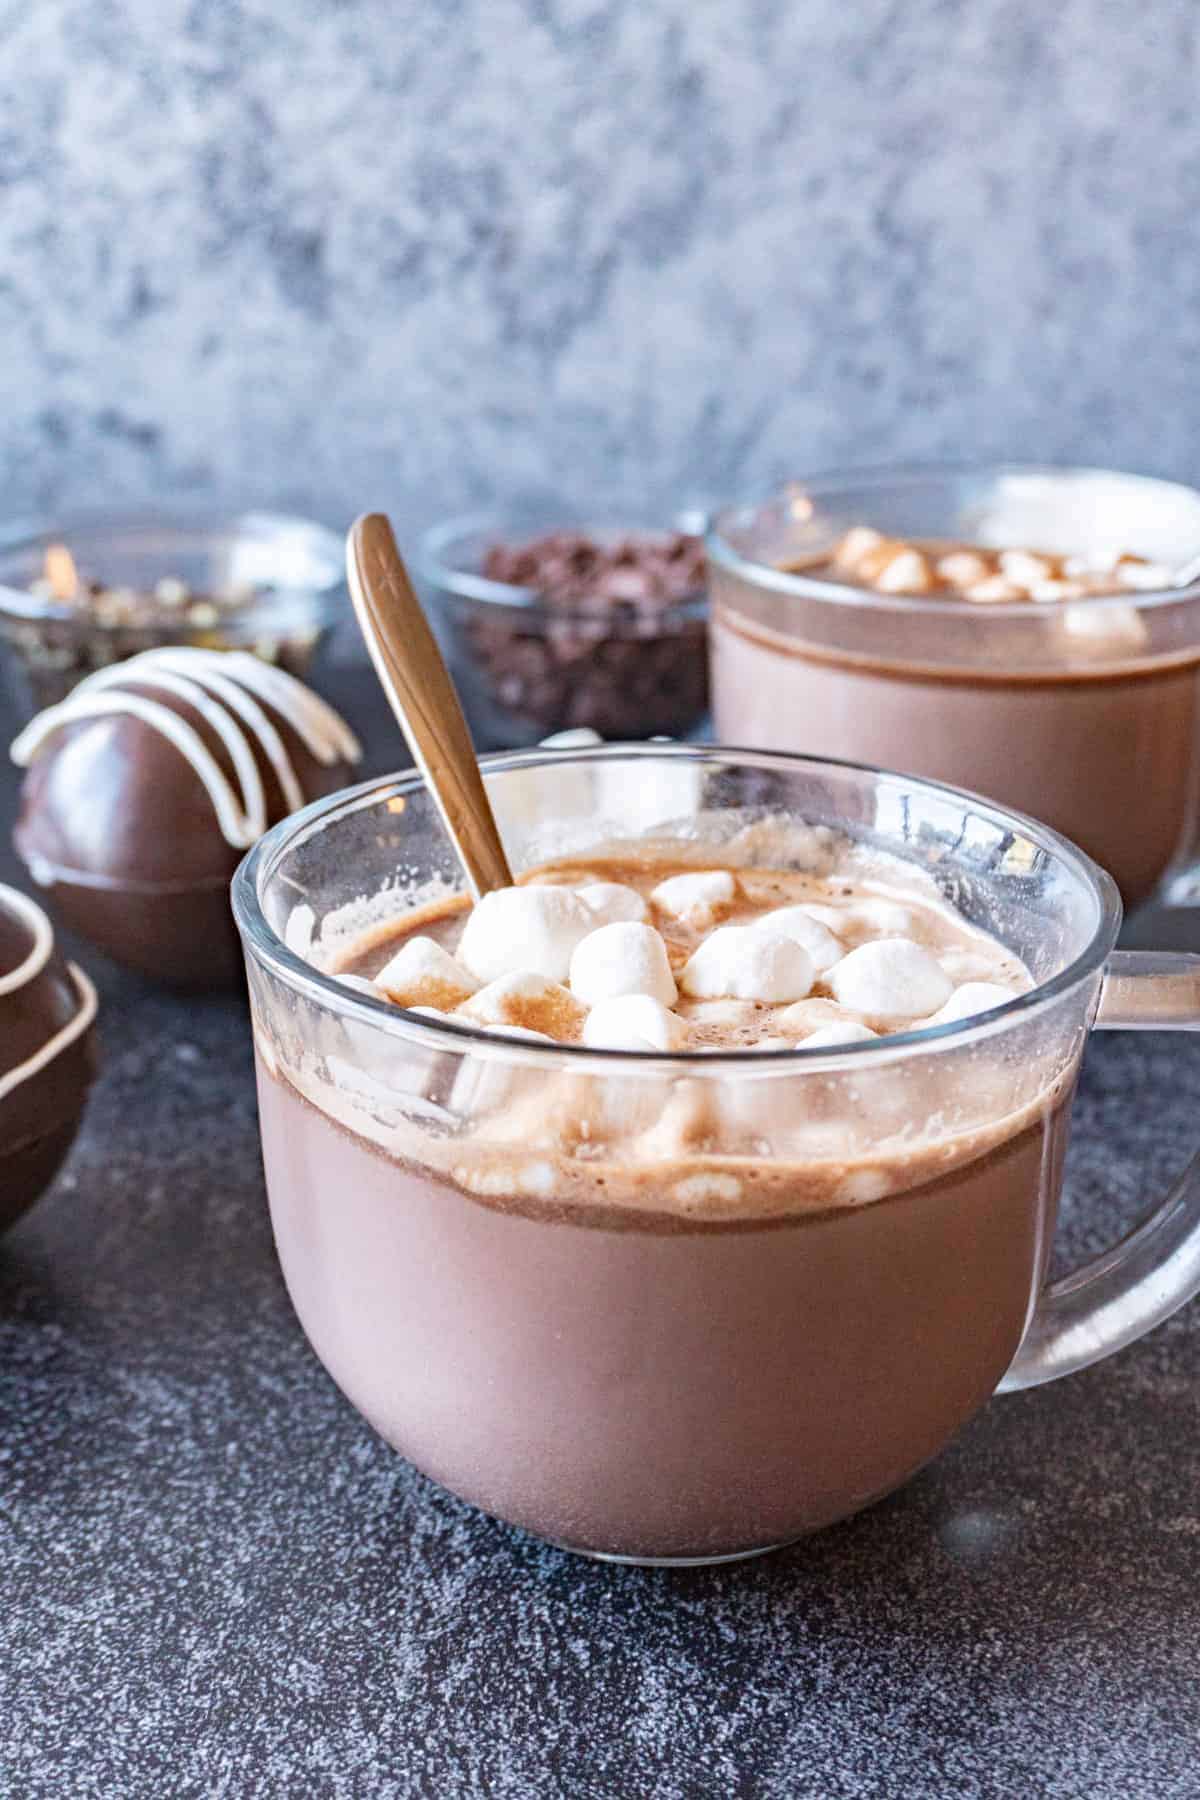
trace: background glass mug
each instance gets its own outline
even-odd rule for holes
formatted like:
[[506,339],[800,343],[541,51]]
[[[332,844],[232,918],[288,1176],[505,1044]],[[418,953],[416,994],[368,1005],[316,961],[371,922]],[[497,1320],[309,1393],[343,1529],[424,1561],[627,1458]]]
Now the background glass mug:
[[[1140,1231],[1065,1281],[1045,1285],[1071,1096],[1090,1025],[1200,1024],[1200,958],[1113,954],[1121,907],[1111,879],[1048,829],[940,786],[812,758],[656,745],[507,755],[485,761],[486,780],[516,867],[665,822],[715,843],[765,810],[896,855],[899,885],[940,893],[1025,959],[1038,986],[983,1019],[832,1050],[657,1055],[524,1043],[416,1017],[327,977],[317,965],[364,917],[362,898],[432,879],[458,880],[454,859],[419,774],[368,784],[311,807],[267,834],[238,871],[233,901],[247,956],[270,1208],[287,1287],[314,1349],[347,1395],[388,1441],[446,1487],[500,1517],[578,1551],[636,1561],[713,1561],[775,1546],[870,1504],[934,1455],[997,1387],[1016,1389],[1083,1367],[1147,1331],[1200,1288],[1200,1185],[1194,1168]],[[700,1153],[677,1121],[699,1107],[718,1136]],[[838,1204],[803,1204],[818,1177]],[[568,1128],[580,1117],[606,1123],[586,1139]]]
[[1136,553],[1176,569],[1200,553],[1200,492],[1173,483],[1098,470],[999,465],[965,469],[889,469],[805,480],[762,504],[730,508],[717,517],[709,533],[713,702],[718,740],[868,761],[956,784],[1047,820],[1114,874],[1128,907],[1148,897],[1170,869],[1180,899],[1193,889],[1183,871],[1195,852],[1200,766],[1200,582],[1181,590],[1063,603],[980,603],[884,595],[781,570],[780,565],[821,553],[853,525],[869,525],[891,536],[1076,553],[1099,547]]

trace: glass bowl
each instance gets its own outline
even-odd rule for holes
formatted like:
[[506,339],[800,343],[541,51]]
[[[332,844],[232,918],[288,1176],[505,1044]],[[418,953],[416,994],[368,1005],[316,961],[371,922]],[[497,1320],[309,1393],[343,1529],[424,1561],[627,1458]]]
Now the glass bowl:
[[493,580],[481,573],[492,544],[519,545],[560,530],[577,531],[602,544],[625,538],[658,541],[695,526],[691,518],[665,527],[623,517],[584,521],[562,509],[529,507],[451,519],[429,530],[418,547],[417,570],[422,592],[460,692],[476,741],[483,748],[528,746],[561,729],[589,727],[604,736],[631,740],[657,736],[686,737],[705,719],[708,702],[706,647],[707,595],[703,588],[680,601],[648,602],[601,594],[578,602],[551,602],[537,590]]
[[[167,509],[113,514],[79,512],[54,518],[19,521],[0,527],[0,649],[7,686],[19,723],[62,699],[89,673],[142,651],[168,644],[248,649],[302,679],[308,678],[319,645],[346,609],[341,536],[303,518],[267,513],[204,513]],[[102,583],[106,593],[89,601],[56,599],[44,590],[47,552],[65,545],[84,580]]]

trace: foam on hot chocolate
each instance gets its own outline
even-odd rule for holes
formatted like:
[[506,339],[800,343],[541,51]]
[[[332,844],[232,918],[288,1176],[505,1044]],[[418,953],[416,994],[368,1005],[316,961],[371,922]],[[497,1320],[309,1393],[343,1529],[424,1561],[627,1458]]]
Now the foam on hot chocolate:
[[[448,1030],[439,1044],[334,1022],[297,1046],[259,1043],[268,1067],[346,1129],[402,1161],[426,1168],[494,1203],[713,1220],[777,1217],[874,1201],[950,1173],[1025,1130],[1062,1097],[1070,1075],[1049,1053],[1004,1057],[988,1034],[929,1058],[887,1052],[889,1036],[990,1011],[1031,987],[1029,972],[1000,944],[964,921],[917,875],[891,886],[856,852],[827,845],[815,868],[771,866],[769,833],[755,826],[737,863],[727,841],[705,869],[698,844],[664,842],[540,866],[472,910],[466,897],[439,895],[326,950],[319,933],[311,956],[329,972],[430,1021],[487,1033],[466,1043]],[[691,1061],[613,1065],[587,1050],[625,1050],[664,1057],[692,1051]],[[696,883],[693,897],[670,884],[691,873],[729,876],[733,889]],[[361,1068],[347,1069],[342,1034],[362,1031]],[[504,1048],[504,1036],[538,1043],[537,1052]],[[764,1056],[729,1064],[720,1053],[758,1051]],[[826,1055],[799,1059],[769,1053],[809,1048]],[[600,889],[608,898],[592,911],[583,897]],[[544,1053],[555,1042],[571,1048],[558,1060]],[[443,983],[444,1001],[430,1001],[431,983]]]

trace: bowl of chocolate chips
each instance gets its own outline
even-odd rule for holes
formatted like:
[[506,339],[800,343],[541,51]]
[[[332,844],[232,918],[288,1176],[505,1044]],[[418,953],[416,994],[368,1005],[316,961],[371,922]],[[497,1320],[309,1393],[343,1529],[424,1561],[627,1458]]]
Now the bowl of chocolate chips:
[[558,730],[588,727],[609,738],[685,737],[701,723],[708,709],[706,564],[698,520],[686,516],[673,524],[655,526],[624,520],[582,524],[549,507],[457,518],[428,531],[417,554],[418,577],[480,748],[529,745]]
[[281,514],[201,512],[182,508],[115,513],[86,513],[0,525],[0,675],[19,724],[62,700],[87,676],[141,653],[169,646],[249,651],[299,679],[308,678],[319,647],[346,608],[341,539],[313,521]]

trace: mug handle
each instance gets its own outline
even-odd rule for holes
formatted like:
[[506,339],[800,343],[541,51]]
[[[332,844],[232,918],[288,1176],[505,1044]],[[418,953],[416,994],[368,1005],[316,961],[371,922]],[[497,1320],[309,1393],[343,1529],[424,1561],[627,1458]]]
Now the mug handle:
[[[1116,1245],[1042,1290],[1020,1347],[997,1391],[1010,1392],[1040,1385],[1089,1366],[1143,1336],[1200,1292],[1200,1154],[1196,1155],[1157,1208]],[[1200,955],[1158,952],[1114,952],[1106,964],[1095,1029],[1200,1030]]]

